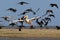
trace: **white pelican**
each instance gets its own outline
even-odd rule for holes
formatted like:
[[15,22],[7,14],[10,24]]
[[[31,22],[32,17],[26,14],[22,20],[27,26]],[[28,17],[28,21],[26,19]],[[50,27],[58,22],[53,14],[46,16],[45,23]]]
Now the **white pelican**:
[[28,15],[26,15],[25,17],[24,15],[24,20],[26,23],[31,25],[33,20],[35,20],[39,18],[42,18],[40,17],[34,17],[30,19],[28,19]]

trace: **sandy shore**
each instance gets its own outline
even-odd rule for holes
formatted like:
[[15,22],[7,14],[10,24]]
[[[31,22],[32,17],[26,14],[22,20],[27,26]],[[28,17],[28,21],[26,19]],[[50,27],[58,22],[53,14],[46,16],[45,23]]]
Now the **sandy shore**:
[[17,29],[0,29],[0,37],[15,37],[28,38],[33,38],[31,37],[35,38],[46,37],[59,38],[60,38],[60,30],[52,29],[41,29],[43,30],[37,29],[22,29],[22,31],[20,31]]

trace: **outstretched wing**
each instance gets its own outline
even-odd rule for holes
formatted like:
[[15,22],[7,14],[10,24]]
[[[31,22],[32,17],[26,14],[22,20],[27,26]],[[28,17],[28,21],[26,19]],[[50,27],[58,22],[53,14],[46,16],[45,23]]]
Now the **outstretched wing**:
[[38,16],[38,17],[34,17],[29,20],[33,21],[31,20],[35,20],[42,17]]

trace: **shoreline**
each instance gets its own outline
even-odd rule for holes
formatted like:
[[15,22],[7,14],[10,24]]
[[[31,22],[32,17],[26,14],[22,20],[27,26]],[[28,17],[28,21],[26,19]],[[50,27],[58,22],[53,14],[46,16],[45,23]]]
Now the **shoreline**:
[[0,37],[12,37],[25,38],[40,38],[44,37],[43,38],[45,37],[48,38],[46,37],[50,38],[48,37],[53,38],[60,38],[60,30],[52,29],[41,29],[43,30],[37,29],[22,29],[22,31],[20,31],[17,29],[0,29]]

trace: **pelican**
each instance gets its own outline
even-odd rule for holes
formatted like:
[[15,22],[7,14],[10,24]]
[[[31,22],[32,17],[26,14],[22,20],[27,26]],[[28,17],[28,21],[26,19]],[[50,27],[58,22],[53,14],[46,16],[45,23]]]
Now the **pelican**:
[[29,19],[28,20],[28,15],[26,15],[25,17],[24,15],[24,20],[26,23],[31,25],[33,20],[35,20],[39,18],[42,18],[40,17],[36,17]]
[[26,4],[30,4],[26,2],[19,2],[18,4],[22,5]]
[[11,11],[13,12],[15,12],[18,11],[14,8],[8,8],[10,9],[6,9]]
[[55,7],[54,6],[58,8],[58,5],[56,4],[50,4],[51,7]]

